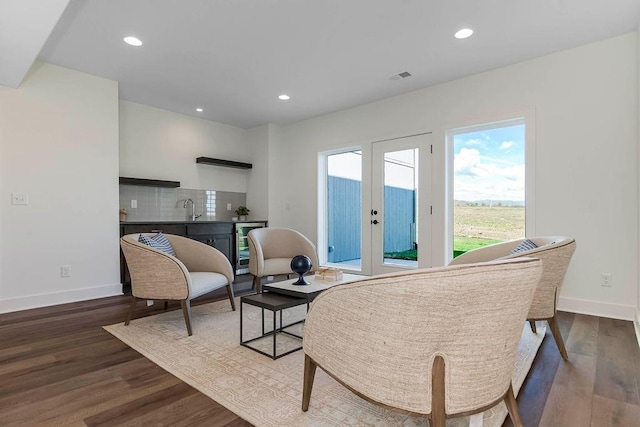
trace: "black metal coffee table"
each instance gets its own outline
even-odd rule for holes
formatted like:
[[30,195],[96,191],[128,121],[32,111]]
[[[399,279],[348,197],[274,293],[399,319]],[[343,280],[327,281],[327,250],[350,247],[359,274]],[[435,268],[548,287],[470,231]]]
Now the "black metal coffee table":
[[[282,311],[285,309],[305,304],[307,303],[307,299],[272,293],[260,293],[241,297],[240,304],[240,344],[266,356],[270,357],[274,360],[278,358],[294,352],[300,350],[302,346],[289,350],[278,355],[276,351],[277,339],[277,334],[285,334],[302,340],[302,336],[297,335],[284,329],[303,322],[304,319],[292,323],[287,325],[283,325],[282,320]],[[246,340],[243,339],[243,305],[246,304],[262,308],[262,333],[260,336]],[[268,336],[273,336],[273,350],[272,354],[265,352],[248,344],[258,340],[262,339]],[[271,331],[265,331],[265,321],[264,312],[265,308],[273,313],[273,324]],[[277,327],[277,318],[278,312],[280,319],[280,327]]]
[[[278,355],[276,353],[276,338],[278,334],[285,334],[302,340],[302,336],[283,330],[289,327],[304,322],[304,319],[286,325],[282,325],[282,310],[300,305],[307,304],[307,311],[311,302],[322,292],[336,285],[356,280],[363,279],[362,275],[344,274],[342,279],[333,282],[316,280],[314,276],[306,276],[305,279],[309,281],[309,285],[292,285],[297,279],[292,279],[263,285],[263,293],[250,295],[241,297],[240,308],[240,343],[244,346],[269,357],[275,359],[302,349],[302,345]],[[245,341],[243,337],[243,303],[262,308],[262,335]],[[273,335],[273,353],[271,354],[249,345],[249,343]],[[265,309],[273,312],[273,327],[271,331],[265,331],[265,322],[264,313]],[[280,328],[277,328],[276,318],[278,313],[280,318]]]

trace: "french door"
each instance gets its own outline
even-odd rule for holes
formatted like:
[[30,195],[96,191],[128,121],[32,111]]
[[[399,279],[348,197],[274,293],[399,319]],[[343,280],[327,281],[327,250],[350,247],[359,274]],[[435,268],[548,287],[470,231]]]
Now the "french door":
[[412,136],[372,143],[371,197],[370,221],[363,223],[363,233],[369,233],[371,241],[371,274],[377,274],[431,266],[430,236],[431,232],[431,181],[431,133]]

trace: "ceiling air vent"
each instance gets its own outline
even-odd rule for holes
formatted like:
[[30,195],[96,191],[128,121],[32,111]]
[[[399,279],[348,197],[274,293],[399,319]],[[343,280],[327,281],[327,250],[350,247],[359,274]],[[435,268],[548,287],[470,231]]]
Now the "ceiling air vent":
[[412,74],[406,71],[398,74],[394,75],[390,77],[390,80],[398,80],[410,77]]

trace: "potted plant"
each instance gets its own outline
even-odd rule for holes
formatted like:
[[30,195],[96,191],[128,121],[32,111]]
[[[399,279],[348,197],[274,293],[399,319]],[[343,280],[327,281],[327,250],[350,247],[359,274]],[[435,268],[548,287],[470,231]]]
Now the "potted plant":
[[235,214],[238,215],[240,221],[245,221],[250,211],[246,206],[237,206],[239,207],[235,210]]

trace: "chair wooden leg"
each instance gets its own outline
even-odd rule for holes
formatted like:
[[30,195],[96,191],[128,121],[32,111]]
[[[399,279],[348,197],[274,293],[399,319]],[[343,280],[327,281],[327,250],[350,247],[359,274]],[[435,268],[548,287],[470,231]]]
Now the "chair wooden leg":
[[536,324],[534,320],[529,320],[529,322],[531,329],[533,333],[537,333],[537,331]]
[[430,427],[445,427],[446,423],[445,400],[445,364],[444,359],[440,356],[436,356],[433,364],[432,373],[432,399],[430,419]]
[[228,297],[229,297],[232,308],[233,311],[237,310],[236,309],[233,289],[232,284],[228,284],[226,287],[227,289]]
[[514,427],[524,427],[522,420],[520,416],[519,409],[513,390],[512,385],[510,385],[505,396],[505,403],[507,408]]
[[554,315],[554,317],[547,319],[547,321],[551,329],[553,336],[558,348],[561,355],[564,360],[568,360],[568,355],[564,344],[563,339]]
[[125,321],[125,326],[129,325],[130,322],[133,316],[133,315],[138,298],[134,296],[132,296],[130,306],[130,308]]
[[192,335],[191,320],[191,312],[190,301],[188,300],[181,300],[181,303],[185,320],[186,325],[188,334],[190,336]]
[[261,293],[261,278],[257,276],[254,276],[253,280],[252,289],[256,289],[256,293]]
[[303,388],[302,411],[307,412],[309,407],[310,398],[314,380],[317,364],[307,355],[305,355]]

